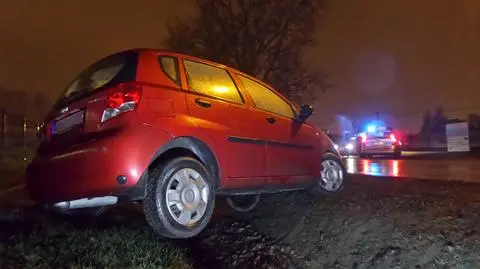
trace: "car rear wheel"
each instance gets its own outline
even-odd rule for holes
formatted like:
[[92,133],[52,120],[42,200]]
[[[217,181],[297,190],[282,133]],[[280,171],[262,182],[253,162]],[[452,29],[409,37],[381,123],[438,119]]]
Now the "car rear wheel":
[[147,195],[143,203],[145,215],[148,222],[153,229],[161,235],[170,238],[189,238],[194,236],[201,232],[207,225],[212,215],[215,202],[215,197],[212,182],[212,177],[203,164],[193,158],[187,157],[183,157],[174,159],[163,165],[159,165],[153,169],[147,187]]
[[344,166],[340,158],[333,154],[327,153],[324,157],[321,162],[321,171],[317,181],[311,189],[312,194],[316,196],[320,196],[331,195],[336,194],[342,191],[344,187],[346,182],[346,178],[347,174]]
[[256,208],[260,201],[260,195],[258,194],[256,195],[242,195],[227,197],[226,200],[229,206],[234,210],[238,212],[247,212],[251,211]]

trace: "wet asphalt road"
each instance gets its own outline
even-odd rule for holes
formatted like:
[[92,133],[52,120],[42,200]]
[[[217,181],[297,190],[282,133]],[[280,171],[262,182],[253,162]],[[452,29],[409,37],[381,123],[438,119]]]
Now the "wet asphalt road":
[[459,157],[437,158],[434,156],[425,156],[421,158],[417,158],[414,156],[404,156],[398,159],[382,158],[381,157],[364,159],[355,157],[350,157],[345,160],[348,172],[354,174],[361,174],[375,176],[398,178],[446,180],[476,181],[480,181],[480,157]]

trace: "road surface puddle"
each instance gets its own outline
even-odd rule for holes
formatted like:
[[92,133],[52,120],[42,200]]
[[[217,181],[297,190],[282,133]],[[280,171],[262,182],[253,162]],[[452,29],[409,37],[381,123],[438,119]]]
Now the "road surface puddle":
[[417,160],[401,159],[397,160],[393,159],[370,159],[348,158],[345,161],[348,173],[355,174],[362,174],[374,176],[381,176],[405,178],[429,179],[448,180],[476,181],[480,179],[480,160]]

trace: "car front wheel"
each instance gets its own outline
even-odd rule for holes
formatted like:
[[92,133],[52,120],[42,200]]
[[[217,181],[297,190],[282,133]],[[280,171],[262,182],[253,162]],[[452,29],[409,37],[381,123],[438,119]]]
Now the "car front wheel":
[[316,196],[320,196],[331,195],[336,194],[342,191],[345,185],[346,181],[347,173],[345,168],[340,158],[335,155],[331,153],[326,153],[324,157],[321,162],[321,166],[320,175],[315,183],[311,188],[311,192]]
[[207,225],[212,215],[215,202],[215,197],[212,182],[212,177],[203,164],[193,158],[187,157],[180,157],[172,160],[165,164],[155,167],[152,172],[147,185],[147,195],[143,203],[144,207],[144,211],[148,222],[153,229],[161,235],[170,238],[189,238],[194,236],[201,232]]

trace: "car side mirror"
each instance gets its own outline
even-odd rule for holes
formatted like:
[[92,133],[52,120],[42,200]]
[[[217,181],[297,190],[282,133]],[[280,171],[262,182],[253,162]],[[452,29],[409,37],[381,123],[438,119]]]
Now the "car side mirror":
[[311,116],[313,112],[313,107],[310,105],[304,104],[300,106],[300,110],[298,116],[297,114],[297,119],[299,122],[303,122],[304,121],[309,117]]

